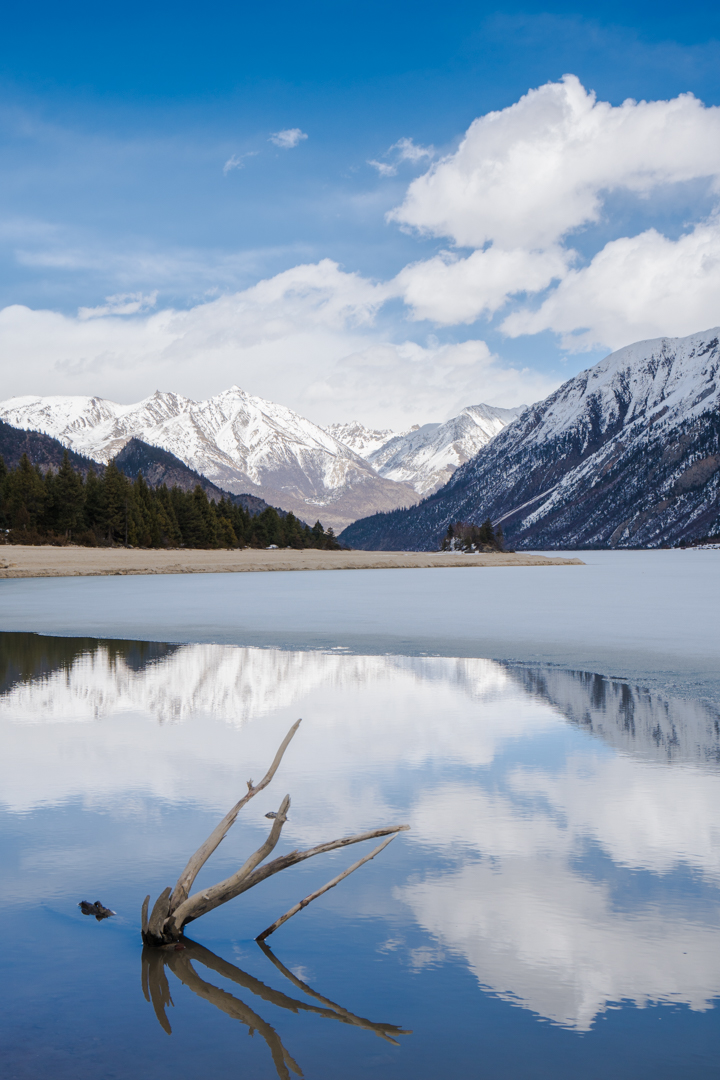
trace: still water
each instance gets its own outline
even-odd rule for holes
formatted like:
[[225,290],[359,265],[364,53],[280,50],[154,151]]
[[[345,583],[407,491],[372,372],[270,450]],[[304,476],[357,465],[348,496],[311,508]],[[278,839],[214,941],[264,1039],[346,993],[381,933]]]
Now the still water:
[[[98,639],[0,633],[0,828],[5,1002],[0,1017],[3,1077],[68,1080],[198,1078],[483,1078],[490,1080],[720,1077],[720,714],[708,696],[673,696],[655,685],[544,663],[332,649]],[[269,831],[265,817],[289,792],[293,804],[276,854],[386,824],[410,824],[377,858],[280,928],[263,951],[253,938],[280,914],[364,854],[363,846],[323,856],[282,873],[189,926],[194,944],[182,951],[143,956],[139,934],[141,899],[173,884],[187,859],[253,779],[262,777],[287,729],[300,716],[304,720],[271,786],[248,805],[197,881],[204,888],[233,872]],[[76,904],[99,899],[118,913],[103,923],[82,915]]]

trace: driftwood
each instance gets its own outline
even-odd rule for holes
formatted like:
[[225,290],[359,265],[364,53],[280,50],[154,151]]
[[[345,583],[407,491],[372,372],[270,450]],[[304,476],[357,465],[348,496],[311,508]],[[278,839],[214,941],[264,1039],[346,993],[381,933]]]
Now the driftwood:
[[165,1010],[173,1004],[165,968],[169,969],[187,988],[231,1017],[246,1025],[251,1033],[257,1031],[268,1045],[278,1076],[283,1080],[290,1080],[290,1071],[302,1077],[301,1069],[284,1046],[276,1030],[256,1012],[236,996],[206,981],[195,970],[194,963],[199,963],[267,1002],[294,1013],[305,1012],[368,1030],[393,1044],[398,1045],[396,1036],[412,1033],[395,1025],[374,1022],[358,1016],[318,994],[295,976],[275,957],[266,945],[261,945],[262,950],[280,972],[305,994],[323,1003],[317,1006],[289,996],[267,985],[260,980],[214,954],[203,946],[186,939],[182,944],[159,949],[145,947],[142,958],[142,985],[145,998],[152,1003],[158,1022],[168,1034],[173,1033]]
[[296,904],[255,938],[259,942],[263,942],[283,924],[317,898],[334,887],[362,865],[371,860],[385,848],[396,837],[392,835],[386,839],[371,852],[353,864],[319,889],[315,891]]
[[[167,887],[157,899],[148,915],[150,896],[145,897],[142,908],[142,935],[145,946],[162,947],[182,941],[186,925],[239,895],[280,871],[315,856],[369,839],[380,837],[393,838],[396,833],[409,829],[407,825],[386,827],[327,842],[303,851],[296,850],[262,865],[278,843],[290,805],[290,796],[286,795],[272,821],[271,829],[265,841],[245,862],[235,874],[216,884],[191,895],[190,890],[199,871],[224,838],[244,806],[271,782],[286,750],[301,723],[299,719],[288,732],[263,780],[255,786],[251,779],[247,783],[248,791],[233,807],[188,862],[174,888]],[[319,890],[307,897],[259,935],[265,938],[293,915],[376,855],[390,841],[386,842]]]

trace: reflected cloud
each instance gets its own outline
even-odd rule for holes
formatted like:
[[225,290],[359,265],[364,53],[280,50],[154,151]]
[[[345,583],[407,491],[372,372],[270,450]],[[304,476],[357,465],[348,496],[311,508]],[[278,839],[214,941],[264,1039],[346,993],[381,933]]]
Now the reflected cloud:
[[700,918],[638,898],[629,911],[615,908],[608,885],[589,881],[560,858],[530,857],[504,860],[501,865],[486,863],[465,866],[452,873],[428,876],[427,880],[398,890],[419,922],[447,949],[464,958],[482,986],[510,1003],[520,1005],[558,1024],[580,1031],[589,1030],[595,1017],[613,1003],[630,1001],[640,1008],[658,1001],[687,1005],[695,1011],[709,1009],[720,992],[720,924],[716,909]]

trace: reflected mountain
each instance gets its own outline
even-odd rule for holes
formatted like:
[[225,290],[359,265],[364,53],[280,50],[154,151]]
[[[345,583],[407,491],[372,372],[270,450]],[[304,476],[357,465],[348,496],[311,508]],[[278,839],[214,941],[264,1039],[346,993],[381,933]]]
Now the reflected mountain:
[[664,697],[623,680],[617,680],[590,673],[514,665],[508,668],[527,693],[551,704],[570,722],[618,749],[655,761],[720,763],[720,712],[713,706],[694,700]]
[[302,1070],[285,1047],[276,1029],[238,997],[203,979],[195,969],[194,963],[198,963],[266,1002],[295,1014],[302,1012],[334,1020],[370,1031],[395,1046],[400,1045],[394,1036],[412,1034],[395,1025],[373,1022],[352,1013],[313,990],[284,966],[264,943],[258,945],[277,970],[304,994],[322,1003],[318,1006],[290,996],[269,986],[197,943],[187,940],[182,945],[159,949],[142,948],[142,988],[146,1000],[152,1003],[158,1022],[169,1035],[173,1032],[165,1010],[173,1004],[165,968],[169,968],[173,975],[190,990],[232,1018],[246,1025],[251,1035],[257,1031],[267,1044],[280,1080],[290,1080],[290,1071],[302,1077]]
[[2,632],[0,636],[0,697],[8,693],[16,686],[45,680],[56,674],[72,672],[84,658],[95,659],[100,653],[104,664],[109,670],[121,664],[131,671],[141,673],[150,664],[175,652],[180,646],[168,643],[116,640],[100,640],[92,638],[65,638],[18,632]]
[[670,697],[596,674],[470,658],[367,656],[333,652],[289,651],[220,645],[196,645],[45,637],[23,633],[0,633],[0,714],[36,721],[95,719],[130,711],[149,713],[160,722],[179,722],[204,713],[239,726],[284,708],[296,707],[303,698],[323,688],[340,691],[404,680],[407,686],[456,691],[478,706],[508,695],[513,685],[527,699],[548,704],[571,723],[615,748],[650,760],[670,762],[720,763],[720,711],[705,702]]

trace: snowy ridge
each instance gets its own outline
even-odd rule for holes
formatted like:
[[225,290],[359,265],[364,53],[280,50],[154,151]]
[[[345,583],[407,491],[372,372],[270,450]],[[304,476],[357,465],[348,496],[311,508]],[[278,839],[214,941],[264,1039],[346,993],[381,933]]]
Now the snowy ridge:
[[[399,433],[389,429],[374,429],[368,428],[357,420],[345,423],[337,423],[326,426],[325,430],[331,435],[362,457],[367,460],[371,454],[383,447],[391,440],[406,432]],[[411,430],[417,430],[420,425],[414,425]]]
[[324,430],[288,408],[250,395],[237,386],[199,403],[172,393],[157,393],[134,405],[124,405],[94,397],[19,397],[0,403],[0,417],[13,426],[38,430],[54,436],[73,449],[102,462],[110,461],[133,436],[166,450],[222,488],[237,494],[251,493],[311,521],[322,515],[323,523],[338,528],[370,511],[411,504],[416,497],[412,489],[382,478],[361,457]]
[[414,504],[419,494],[434,490],[519,412],[481,406],[471,407],[446,424],[433,424],[403,432],[370,429],[357,422],[321,428],[287,407],[250,395],[236,386],[199,403],[173,393],[157,392],[137,404],[123,405],[96,397],[17,397],[0,403],[0,419],[15,427],[45,432],[73,450],[103,463],[111,461],[133,437],[170,452],[219,488],[238,494],[253,494],[312,523],[320,516],[324,525],[339,529],[368,514]]
[[625,347],[569,381],[542,402],[533,405],[452,476],[446,486],[415,509],[357,523],[346,532],[345,541],[357,547],[434,548],[452,520],[479,522],[488,516],[502,524],[506,538],[518,547],[653,546],[710,534],[720,530],[720,352],[718,328],[680,339],[660,338]]
[[368,460],[383,477],[411,485],[419,495],[429,495],[445,484],[458,467],[473,457],[501,431],[524,411],[525,406],[509,409],[502,409],[482,404],[465,408],[458,416],[442,424],[428,424],[404,434],[397,435],[368,456]]

